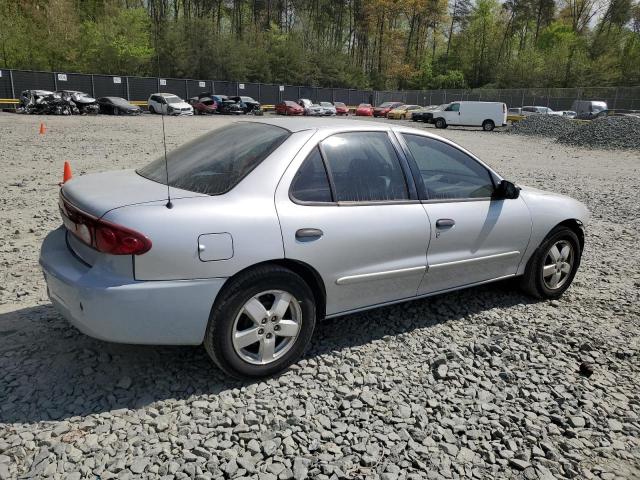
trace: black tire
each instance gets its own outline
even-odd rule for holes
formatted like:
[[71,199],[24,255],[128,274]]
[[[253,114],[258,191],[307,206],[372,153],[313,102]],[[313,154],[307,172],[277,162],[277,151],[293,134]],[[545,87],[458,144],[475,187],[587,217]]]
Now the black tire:
[[153,114],[157,113],[156,112],[155,108],[151,105],[150,107],[149,105],[149,112]]
[[437,118],[434,123],[436,128],[443,129],[447,128],[448,125],[447,125],[445,120],[442,118]]
[[[267,265],[257,267],[239,275],[226,285],[211,310],[203,346],[215,363],[227,374],[234,377],[244,379],[267,377],[282,371],[298,360],[302,356],[308,345],[314,332],[316,320],[316,308],[313,294],[309,286],[300,276],[288,269],[275,265]],[[293,296],[300,304],[302,315],[300,331],[291,348],[279,358],[265,365],[251,364],[240,357],[233,347],[232,338],[235,319],[247,301],[261,292],[274,289],[284,290]]]
[[[523,291],[535,298],[542,299],[558,299],[570,286],[580,265],[582,251],[579,240],[575,232],[566,226],[557,226],[550,232],[537,249],[532,256],[527,265],[523,276],[520,281],[520,286]],[[566,241],[571,245],[572,249],[573,260],[571,270],[563,284],[559,288],[551,289],[546,285],[543,276],[543,270],[549,250],[559,241]]]
[[486,120],[482,123],[482,127],[484,131],[493,131],[495,127],[495,123],[491,120]]

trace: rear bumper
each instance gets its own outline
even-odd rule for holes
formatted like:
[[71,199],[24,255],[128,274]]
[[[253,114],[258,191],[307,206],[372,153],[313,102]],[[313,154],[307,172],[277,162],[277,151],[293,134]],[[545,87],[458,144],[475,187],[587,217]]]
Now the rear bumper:
[[71,324],[87,335],[102,340],[120,343],[181,345],[196,345],[202,343],[212,305],[226,279],[222,278],[195,280],[155,281],[137,281],[115,275],[99,261],[91,267],[81,261],[69,250],[66,240],[66,232],[62,227],[48,234],[42,245],[40,259],[50,300],[55,307]]

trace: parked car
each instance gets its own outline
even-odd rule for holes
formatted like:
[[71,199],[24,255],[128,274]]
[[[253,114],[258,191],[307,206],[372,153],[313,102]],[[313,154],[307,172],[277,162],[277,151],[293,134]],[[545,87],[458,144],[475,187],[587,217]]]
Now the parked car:
[[297,102],[304,110],[304,115],[309,116],[320,116],[324,115],[324,108],[317,104],[313,104],[309,99],[300,98]]
[[336,115],[341,116],[348,116],[349,114],[349,108],[342,102],[334,102],[334,104],[336,111]]
[[335,116],[337,113],[336,107],[331,103],[329,102],[320,102],[319,105],[323,108],[323,112],[325,116]]
[[427,123],[432,123],[433,116],[433,112],[439,109],[443,109],[446,107],[446,103],[444,106],[432,105],[413,111],[412,116],[411,115],[412,120],[416,122],[421,121]]
[[234,97],[229,97],[229,99],[233,101],[239,105],[241,109],[245,114],[262,115],[263,113],[260,102],[257,101],[251,97],[247,96],[236,96]]
[[571,109],[577,113],[576,118],[581,119],[590,120],[594,118],[600,111],[609,109],[607,103],[603,101],[583,100],[575,100],[572,105]]
[[433,122],[437,128],[446,128],[450,125],[469,126],[481,126],[484,131],[491,131],[497,126],[506,126],[507,114],[506,104],[498,102],[461,101],[448,104],[444,109],[433,112]]
[[389,111],[399,107],[404,104],[401,102],[385,102],[373,109],[373,117],[386,117]]
[[119,97],[102,97],[97,100],[99,107],[100,113],[104,114],[121,115],[138,115],[142,113],[142,109],[138,106],[129,103],[126,99]]
[[[517,280],[527,293],[537,298],[558,299],[569,287],[580,264],[588,211],[583,204],[563,195],[514,185],[461,146],[424,130],[358,121],[339,122],[313,119],[273,119],[241,122],[209,132],[141,168],[83,175],[64,182],[58,199],[63,226],[49,233],[42,244],[40,259],[50,299],[59,312],[84,333],[106,341],[139,344],[204,345],[211,358],[230,376],[256,378],[275,374],[301,358],[319,320],[509,278]],[[166,208],[169,189],[172,208]]]
[[59,90],[54,92],[64,100],[73,103],[77,109],[77,113],[75,110],[73,113],[80,114],[97,114],[99,111],[99,106],[97,103],[96,99],[84,92],[72,90]]
[[284,101],[275,105],[275,110],[276,114],[283,115],[304,115],[304,109],[299,105],[295,102],[291,101]]
[[422,107],[418,105],[403,105],[388,112],[387,118],[392,119],[399,119],[403,120],[411,118],[413,112],[421,109]]
[[242,106],[238,103],[225,95],[215,95],[212,97],[215,101],[217,106],[217,113],[221,114],[230,115],[240,115],[244,113]]
[[562,111],[557,111],[558,114],[567,118],[571,119],[575,119],[577,115],[577,112],[569,110],[564,110]]
[[199,115],[211,115],[217,113],[217,109],[218,105],[216,101],[212,98],[211,94],[207,93],[205,94],[201,94],[197,96],[189,98],[189,103],[193,108],[194,114]]
[[60,102],[60,96],[51,91],[43,90],[25,90],[20,93],[18,112],[28,114],[71,114],[71,106],[65,102]]
[[373,116],[374,112],[374,109],[372,105],[367,103],[362,103],[357,106],[356,111],[356,113],[355,111],[356,116]]
[[537,114],[558,114],[558,112],[553,111],[551,108],[542,106],[524,106],[520,109],[521,111],[521,115],[526,116]]
[[176,95],[169,93],[157,93],[150,95],[148,101],[148,108],[151,113],[155,113],[169,115],[194,115],[193,107]]

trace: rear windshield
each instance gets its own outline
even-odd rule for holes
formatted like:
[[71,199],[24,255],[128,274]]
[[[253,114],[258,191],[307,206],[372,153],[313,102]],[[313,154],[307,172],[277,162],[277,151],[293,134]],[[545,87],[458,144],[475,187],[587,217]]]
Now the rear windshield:
[[[208,133],[168,153],[167,158],[170,186],[190,191],[212,195],[218,195],[229,191],[291,135],[288,130],[271,125],[250,122],[244,123],[240,122]],[[164,156],[161,156],[136,172],[147,179],[167,185]]]

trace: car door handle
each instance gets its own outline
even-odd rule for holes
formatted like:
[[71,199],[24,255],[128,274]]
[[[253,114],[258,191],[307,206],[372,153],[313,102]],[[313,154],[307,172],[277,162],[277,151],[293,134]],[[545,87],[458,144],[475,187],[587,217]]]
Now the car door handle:
[[456,222],[452,219],[440,219],[436,221],[436,227],[441,229],[450,228],[454,226]]
[[296,231],[295,235],[296,239],[303,242],[317,240],[323,236],[323,231],[319,229],[313,228],[304,228]]

